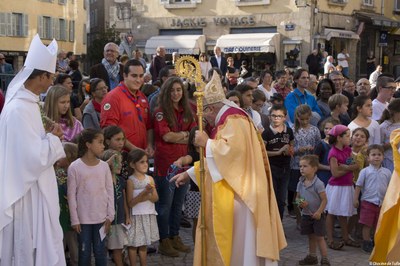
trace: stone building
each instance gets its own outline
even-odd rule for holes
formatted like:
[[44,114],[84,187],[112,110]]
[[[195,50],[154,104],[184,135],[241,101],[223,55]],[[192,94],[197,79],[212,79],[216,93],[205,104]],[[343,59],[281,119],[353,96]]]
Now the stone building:
[[[308,67],[305,63],[306,58],[315,47],[326,51],[335,58],[342,48],[346,48],[350,54],[350,76],[356,78],[366,75],[364,63],[368,49],[373,49],[379,63],[383,63],[386,71],[394,73],[400,70],[400,42],[396,42],[400,37],[396,34],[400,24],[400,1],[368,0],[285,0],[277,1],[267,0],[111,0],[107,1],[108,25],[115,25],[119,31],[133,34],[138,48],[142,49],[150,59],[158,45],[165,45],[168,54],[175,52],[197,56],[199,52],[208,52],[211,56],[214,45],[220,46],[225,53],[233,55],[237,60],[246,59],[257,68],[270,67],[274,69],[282,69],[285,64],[293,68],[300,66]],[[383,31],[387,33],[386,43],[378,44]]]
[[2,0],[0,3],[0,52],[6,56],[6,61],[12,64],[15,70],[20,69],[23,65],[24,60],[26,56],[30,42],[35,34],[39,34],[44,43],[50,43],[53,38],[57,39],[59,49],[66,52],[71,51],[80,58],[86,54],[86,40],[87,36],[86,29],[86,21],[87,17],[85,0],[26,0],[22,1]]

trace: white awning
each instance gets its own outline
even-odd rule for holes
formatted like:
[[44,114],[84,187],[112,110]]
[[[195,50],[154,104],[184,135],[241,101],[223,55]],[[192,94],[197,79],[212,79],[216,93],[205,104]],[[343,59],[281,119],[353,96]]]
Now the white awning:
[[201,52],[205,52],[205,43],[206,39],[204,35],[179,35],[175,36],[167,35],[163,35],[159,36],[154,36],[147,40],[145,47],[145,54],[155,54],[158,46],[164,46],[167,54],[172,54],[173,52],[177,52],[180,54],[200,54]]
[[328,41],[332,38],[339,38],[352,39],[359,40],[360,38],[358,34],[354,32],[345,30],[331,29],[325,29],[324,32],[325,37],[326,35],[326,40],[328,40]]
[[279,50],[280,44],[279,33],[252,33],[250,34],[233,34],[223,35],[217,40],[216,45],[221,48],[222,52],[227,53],[263,53],[270,52],[274,53],[279,54]]

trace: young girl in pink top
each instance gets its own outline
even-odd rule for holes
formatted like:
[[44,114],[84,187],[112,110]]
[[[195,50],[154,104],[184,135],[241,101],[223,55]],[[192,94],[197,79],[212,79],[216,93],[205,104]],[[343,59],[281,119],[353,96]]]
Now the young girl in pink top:
[[[326,208],[327,213],[327,220],[326,222],[328,246],[333,249],[339,249],[346,245],[357,247],[359,247],[359,244],[350,239],[347,228],[347,219],[357,213],[357,212],[352,203],[354,194],[353,179],[353,171],[359,168],[358,164],[355,164],[351,156],[352,155],[352,151],[350,147],[350,129],[343,125],[335,125],[329,132],[329,142],[332,146],[328,156],[332,176],[329,180],[326,188],[326,192],[328,201]],[[342,232],[343,241],[339,242],[335,242],[333,239],[333,231],[334,217],[337,216],[339,221]]]
[[107,163],[99,159],[104,150],[104,137],[101,131],[93,129],[87,129],[82,131],[79,137],[78,148],[78,159],[73,162],[68,169],[68,177],[67,181],[68,187],[68,201],[70,210],[71,224],[74,230],[78,233],[79,249],[79,265],[90,265],[91,257],[91,250],[93,246],[95,260],[97,265],[107,266],[107,256],[104,238],[101,237],[100,232],[107,234],[110,228],[111,223],[114,219],[115,212],[114,207],[114,196],[113,181],[110,169]]
[[68,89],[61,85],[55,85],[49,89],[45,100],[44,111],[47,117],[56,122],[60,124],[64,134],[64,141],[71,142],[83,129],[81,122],[72,115],[70,99],[70,95],[71,93]]

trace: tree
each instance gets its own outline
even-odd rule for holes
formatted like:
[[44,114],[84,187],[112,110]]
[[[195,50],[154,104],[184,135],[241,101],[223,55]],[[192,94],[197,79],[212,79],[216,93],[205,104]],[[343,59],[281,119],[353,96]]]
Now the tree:
[[119,44],[120,41],[119,36],[120,32],[116,31],[116,25],[114,24],[110,27],[106,27],[105,31],[104,32],[100,32],[94,35],[95,36],[89,44],[88,49],[88,54],[87,52],[89,64],[92,65],[101,62],[101,61],[103,57],[103,53],[105,44],[112,42]]

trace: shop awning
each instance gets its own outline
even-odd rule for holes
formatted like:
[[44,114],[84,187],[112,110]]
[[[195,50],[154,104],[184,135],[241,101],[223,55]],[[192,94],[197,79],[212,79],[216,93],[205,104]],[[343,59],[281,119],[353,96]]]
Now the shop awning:
[[354,12],[355,17],[361,20],[371,22],[373,25],[386,27],[393,28],[399,28],[400,26],[400,21],[397,21],[384,16],[380,14],[364,12]]
[[201,52],[205,52],[205,43],[206,39],[204,35],[179,35],[175,36],[169,35],[163,35],[159,36],[154,36],[147,40],[145,47],[145,54],[155,54],[158,46],[164,46],[167,54],[172,54],[173,52],[177,52],[180,54],[198,54]]
[[328,40],[328,41],[332,38],[339,38],[352,39],[359,40],[360,38],[358,34],[354,32],[345,30],[331,29],[327,29],[327,27],[324,31],[324,35],[326,36],[326,40]]
[[221,48],[222,52],[227,53],[265,53],[270,52],[274,53],[279,54],[280,41],[279,37],[280,37],[279,33],[253,33],[249,34],[233,34],[223,35],[217,39],[216,46]]

